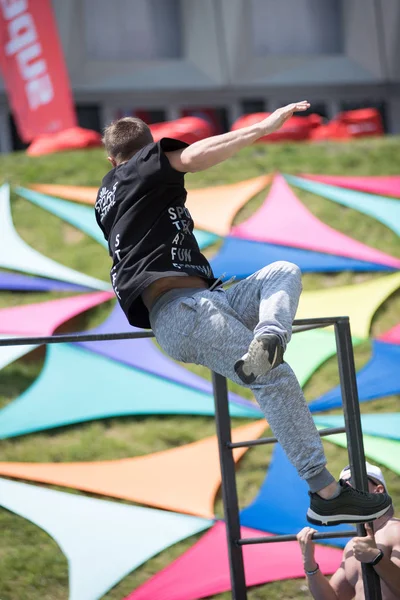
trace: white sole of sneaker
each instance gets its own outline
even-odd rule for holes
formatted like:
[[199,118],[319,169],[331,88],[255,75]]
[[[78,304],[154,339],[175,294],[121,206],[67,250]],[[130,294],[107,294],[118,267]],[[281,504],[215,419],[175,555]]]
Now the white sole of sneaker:
[[326,526],[336,525],[342,523],[364,523],[372,521],[377,519],[384,515],[389,509],[391,505],[376,513],[372,514],[367,517],[363,517],[354,515],[347,515],[323,516],[316,513],[311,509],[308,509],[307,514],[307,520],[311,523],[319,525]]

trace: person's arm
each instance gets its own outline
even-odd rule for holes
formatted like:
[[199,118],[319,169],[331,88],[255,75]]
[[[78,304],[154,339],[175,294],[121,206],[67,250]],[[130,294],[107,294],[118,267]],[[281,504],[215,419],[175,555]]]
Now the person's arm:
[[171,165],[175,170],[182,172],[195,172],[207,169],[231,157],[240,150],[256,141],[256,140],[277,130],[296,112],[306,111],[310,105],[307,101],[301,101],[278,109],[262,121],[253,125],[223,134],[203,139],[183,149],[165,153]]
[[[385,556],[373,567],[379,576],[396,596],[400,598],[400,527],[396,526],[395,533],[392,539],[387,539],[392,548],[391,557]],[[376,544],[374,534],[369,524],[365,525],[367,536],[354,539],[354,556],[361,562],[368,563],[373,561],[378,555],[380,551]]]
[[[308,586],[314,600],[353,600],[355,591],[346,578],[344,566],[344,557],[342,563],[329,582],[319,569],[312,575],[307,575]],[[302,553],[303,558],[304,570],[310,572],[317,570],[317,563],[314,556],[315,546],[312,540],[312,535],[317,531],[308,527],[304,527],[297,536]]]

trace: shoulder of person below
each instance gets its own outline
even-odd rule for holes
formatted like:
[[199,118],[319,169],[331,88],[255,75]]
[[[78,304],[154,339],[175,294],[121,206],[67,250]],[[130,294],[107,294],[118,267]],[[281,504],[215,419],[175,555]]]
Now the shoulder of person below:
[[389,540],[396,545],[400,543],[400,519],[394,519],[389,520],[385,527],[377,534],[381,533],[383,538]]

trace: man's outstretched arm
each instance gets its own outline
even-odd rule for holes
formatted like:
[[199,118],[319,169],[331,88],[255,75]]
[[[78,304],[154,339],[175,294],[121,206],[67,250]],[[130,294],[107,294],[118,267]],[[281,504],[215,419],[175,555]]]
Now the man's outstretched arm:
[[207,169],[231,157],[244,147],[250,145],[258,139],[277,130],[296,112],[301,112],[307,110],[310,105],[306,100],[301,102],[293,103],[278,109],[262,121],[253,125],[220,135],[207,138],[194,143],[188,147],[181,150],[166,153],[172,167],[177,170],[183,172],[195,172]]

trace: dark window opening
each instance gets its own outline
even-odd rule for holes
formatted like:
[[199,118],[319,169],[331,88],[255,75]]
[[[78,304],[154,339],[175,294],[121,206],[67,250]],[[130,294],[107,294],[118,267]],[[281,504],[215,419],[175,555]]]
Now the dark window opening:
[[10,114],[9,117],[11,135],[12,149],[14,151],[25,150],[29,145],[29,143],[24,143],[19,135],[15,121],[12,114]]
[[222,107],[215,108],[207,107],[189,107],[181,110],[181,116],[196,116],[204,119],[209,121],[213,126],[215,134],[218,134],[226,132],[230,129],[229,125],[228,112],[226,108]]
[[166,110],[161,108],[153,109],[142,109],[120,108],[115,111],[115,118],[118,119],[129,116],[140,118],[148,124],[160,123],[166,121]]
[[241,102],[241,111],[243,115],[262,112],[267,112],[266,106],[266,102],[262,99],[243,99]]
[[77,105],[76,110],[78,125],[81,127],[101,132],[102,129],[101,124],[100,113],[100,109],[99,105]]

